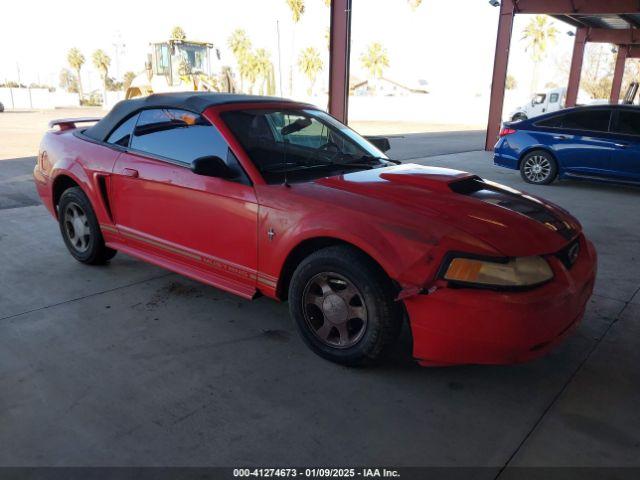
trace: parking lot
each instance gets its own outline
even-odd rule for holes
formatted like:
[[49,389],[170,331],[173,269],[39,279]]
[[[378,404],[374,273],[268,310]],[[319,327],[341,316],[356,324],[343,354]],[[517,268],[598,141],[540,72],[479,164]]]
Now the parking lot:
[[410,340],[407,331],[389,359],[373,369],[350,369],[331,364],[313,355],[297,337],[286,306],[263,298],[250,302],[120,254],[105,267],[89,267],[74,261],[66,251],[56,223],[39,203],[30,180],[35,132],[29,131],[19,142],[6,126],[13,122],[6,112],[0,133],[0,377],[0,466],[243,465],[303,465],[486,466],[498,469],[483,471],[491,479],[504,466],[637,466],[640,455],[640,262],[640,189],[591,183],[561,182],[548,186],[525,185],[517,172],[493,167],[490,153],[482,151],[483,132],[444,132],[393,136],[390,156],[422,164],[462,169],[546,198],[569,210],[580,220],[599,253],[599,271],[594,295],[579,330],[549,355],[531,363],[509,366],[468,366],[430,369],[417,367],[409,358]]

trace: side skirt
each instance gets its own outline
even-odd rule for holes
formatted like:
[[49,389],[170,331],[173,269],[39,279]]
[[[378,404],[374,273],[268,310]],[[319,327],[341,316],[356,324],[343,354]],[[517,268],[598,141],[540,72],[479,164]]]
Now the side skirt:
[[640,181],[627,180],[608,177],[604,177],[592,175],[585,175],[573,173],[566,173],[566,172],[561,175],[561,179],[582,180],[600,182],[604,183],[624,185],[631,186],[640,186]]
[[132,256],[144,261],[166,269],[200,282],[226,291],[232,293],[249,300],[255,298],[258,292],[256,288],[248,286],[208,271],[204,271],[173,259],[158,255],[150,254],[145,251],[117,241],[109,241],[106,245],[121,252]]

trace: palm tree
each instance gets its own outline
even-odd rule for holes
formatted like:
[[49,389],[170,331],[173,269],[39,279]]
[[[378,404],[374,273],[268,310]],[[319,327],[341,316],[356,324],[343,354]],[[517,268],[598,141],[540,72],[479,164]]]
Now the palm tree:
[[551,23],[546,15],[535,15],[525,28],[523,32],[522,40],[527,41],[527,46],[525,50],[530,50],[532,60],[534,65],[533,70],[531,87],[532,93],[536,90],[537,86],[538,66],[545,57],[548,46],[555,43],[559,32],[553,23]]
[[83,91],[81,77],[81,69],[85,61],[84,55],[77,48],[73,48],[68,51],[67,60],[71,68],[75,70],[78,84],[78,90],[80,102],[82,105],[83,97]]
[[310,83],[309,87],[307,91],[310,96],[318,74],[323,68],[323,63],[318,50],[313,47],[308,47],[300,53],[298,60],[298,67],[302,73],[306,75]]
[[261,49],[257,49],[254,57],[256,73],[256,77],[261,79],[260,90],[260,94],[263,95],[265,94],[265,88],[266,84],[269,79],[270,73],[272,66],[270,58],[270,53],[263,48],[259,48]]
[[363,67],[368,70],[373,80],[374,79],[378,79],[382,77],[383,69],[389,67],[389,60],[387,51],[379,42],[374,42],[368,46],[366,52],[362,54],[360,58]]
[[184,41],[186,38],[186,34],[184,30],[179,26],[177,26],[172,29],[171,35],[171,39],[174,40]]
[[276,92],[275,69],[272,63],[271,67],[269,73],[268,80],[267,78],[266,94],[270,96],[274,96]]
[[305,11],[305,7],[304,0],[286,0],[287,4],[292,12],[292,17],[294,24],[292,31],[291,52],[291,59],[289,71],[289,91],[291,95],[293,91],[293,58],[295,46],[295,39],[296,25],[300,22],[301,18]]
[[253,88],[257,79],[258,73],[258,64],[256,56],[253,52],[247,52],[242,62],[239,66],[240,75],[247,80],[249,84],[248,89],[248,93],[253,95]]
[[294,23],[297,24],[300,20],[305,10],[304,0],[286,0],[288,5],[291,10]]
[[60,71],[59,80],[59,85],[67,91],[71,93],[77,93],[78,89],[78,85],[77,78],[69,69],[64,68]]
[[240,75],[240,91],[244,89],[243,83],[244,77],[243,72],[246,68],[243,69],[243,64],[246,60],[248,55],[251,51],[252,45],[246,33],[243,29],[236,29],[230,36],[228,40],[228,46],[236,58],[236,61],[238,65]]
[[108,70],[110,65],[111,59],[102,49],[98,49],[93,53],[92,57],[93,63],[96,68],[100,73],[101,77],[103,81],[103,105],[107,104],[106,103],[106,96],[108,77]]

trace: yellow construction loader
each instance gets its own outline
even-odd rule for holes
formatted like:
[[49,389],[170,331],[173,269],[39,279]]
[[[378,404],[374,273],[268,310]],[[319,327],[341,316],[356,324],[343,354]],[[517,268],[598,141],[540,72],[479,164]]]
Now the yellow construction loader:
[[145,96],[155,93],[192,90],[201,91],[235,92],[235,86],[229,67],[213,68],[220,65],[220,56],[218,50],[210,43],[172,39],[165,42],[150,43],[151,51],[148,55],[144,72],[136,76],[127,90],[126,99]]

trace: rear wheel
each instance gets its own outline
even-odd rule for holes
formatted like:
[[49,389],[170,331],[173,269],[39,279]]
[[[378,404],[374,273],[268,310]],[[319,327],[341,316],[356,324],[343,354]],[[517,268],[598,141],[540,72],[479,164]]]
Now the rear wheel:
[[305,343],[317,354],[328,360],[345,365],[360,365],[376,360],[397,337],[401,326],[403,312],[400,304],[394,300],[392,283],[373,261],[357,249],[347,246],[336,246],[319,250],[303,260],[294,273],[289,291],[290,312]]
[[78,186],[65,190],[59,200],[58,211],[59,223],[62,236],[67,247],[72,256],[82,263],[91,264],[102,264],[114,257],[117,251],[106,246],[95,214],[88,198]]
[[517,113],[512,117],[512,121],[522,121],[527,120],[528,117],[523,113]]
[[554,180],[557,174],[557,164],[554,158],[547,152],[543,150],[537,150],[529,153],[522,159],[520,167],[521,175],[525,182],[533,184],[549,184]]

